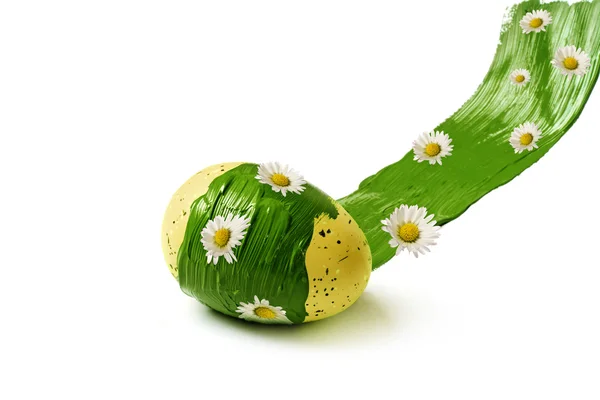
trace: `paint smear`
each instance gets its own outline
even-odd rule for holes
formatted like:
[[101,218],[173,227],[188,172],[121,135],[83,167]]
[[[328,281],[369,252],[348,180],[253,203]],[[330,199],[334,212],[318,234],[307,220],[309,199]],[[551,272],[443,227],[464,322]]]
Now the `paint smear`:
[[[472,97],[453,115],[435,129],[450,134],[454,148],[453,155],[443,159],[443,166],[413,161],[413,151],[408,152],[402,159],[363,181],[355,192],[339,200],[343,207],[349,212],[366,234],[373,256],[373,269],[378,268],[394,256],[395,252],[389,245],[389,235],[381,230],[381,221],[401,204],[425,206],[435,217],[439,225],[444,225],[461,215],[469,206],[494,189],[510,181],[541,158],[567,131],[580,115],[598,78],[600,67],[600,0],[569,5],[566,1],[543,4],[538,1],[528,1],[512,7],[507,14],[494,60],[483,82]],[[573,44],[587,53],[591,60],[591,66],[586,76],[569,78],[563,76],[551,63],[557,48]],[[534,122],[543,133],[536,150],[515,154],[508,140],[514,128],[526,122]],[[544,32],[524,34],[518,23],[526,13],[539,9],[546,10],[552,14],[553,21]],[[512,70],[523,68],[531,71],[531,80],[524,88],[511,85],[508,77]]]

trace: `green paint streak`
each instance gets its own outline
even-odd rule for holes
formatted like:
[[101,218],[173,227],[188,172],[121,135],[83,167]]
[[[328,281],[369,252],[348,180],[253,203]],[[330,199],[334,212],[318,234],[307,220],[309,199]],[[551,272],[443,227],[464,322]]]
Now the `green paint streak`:
[[[284,197],[256,179],[258,165],[254,164],[243,164],[219,176],[210,185],[207,193],[192,204],[184,238],[178,254],[179,282],[183,291],[208,306],[227,315],[240,316],[235,311],[240,302],[253,302],[254,295],[269,300],[271,305],[283,307],[292,323],[301,323],[306,317],[305,304],[309,290],[307,273],[305,265],[305,254],[312,237],[315,217],[326,214],[335,219],[338,213],[333,200],[314,186],[307,184],[301,195],[289,193]],[[229,264],[221,256],[217,265],[207,264],[206,253],[201,242],[201,232],[209,220],[229,213],[251,217],[251,224],[241,245],[233,250],[239,261]]]
[[[564,2],[542,4],[538,1],[528,1],[513,7],[507,15],[509,21],[504,25],[495,57],[488,73],[474,95],[453,115],[436,128],[450,134],[454,147],[453,155],[443,159],[443,166],[415,162],[411,151],[400,160],[363,181],[358,190],[339,201],[364,230],[373,254],[373,269],[378,268],[394,256],[395,252],[389,245],[389,235],[381,230],[380,220],[386,218],[400,204],[416,204],[427,207],[430,213],[434,213],[440,226],[458,217],[472,204],[489,192],[511,180],[537,161],[562,137],[578,118],[598,78],[600,67],[600,0],[588,3],[577,3],[570,6]],[[566,78],[550,63],[557,48],[572,44],[583,49],[591,58],[591,70],[583,77]],[[538,142],[539,149],[516,155],[508,141],[514,128],[525,122],[535,122],[544,134]],[[519,22],[526,12],[544,8],[552,13],[553,23],[547,27],[546,32],[523,34]],[[519,67],[531,71],[532,79],[526,87],[517,87],[510,84],[508,77],[511,71]]]

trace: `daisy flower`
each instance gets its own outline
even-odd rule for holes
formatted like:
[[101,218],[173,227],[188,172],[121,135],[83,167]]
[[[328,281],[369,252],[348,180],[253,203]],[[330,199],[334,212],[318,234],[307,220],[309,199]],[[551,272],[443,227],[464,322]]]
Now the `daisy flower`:
[[546,26],[552,23],[552,19],[551,15],[548,11],[544,10],[537,10],[532,12],[528,12],[520,21],[520,25],[523,31],[523,33],[528,34],[531,32],[536,32],[545,31]]
[[542,133],[536,125],[535,123],[527,122],[515,128],[510,137],[509,141],[516,153],[520,153],[526,150],[530,151],[538,147],[536,143],[540,137]]
[[524,69],[515,69],[517,70],[513,70],[509,76],[511,83],[517,86],[523,86],[527,84],[530,80],[530,74],[528,70]]
[[282,309],[282,307],[270,305],[268,300],[260,300],[255,294],[254,299],[254,303],[248,303],[240,302],[240,305],[235,312],[240,313],[239,318],[251,321],[269,324],[291,324],[292,322],[286,317],[286,311]]
[[436,163],[442,164],[441,158],[452,154],[453,147],[450,143],[452,142],[448,135],[443,132],[433,131],[433,132],[421,134],[418,139],[413,142],[414,160],[417,160],[418,162],[427,161],[432,165]]
[[259,165],[258,170],[258,174],[256,177],[261,183],[270,185],[275,192],[280,192],[285,197],[288,191],[299,194],[305,189],[306,182],[301,175],[294,170],[285,165],[276,162],[274,163],[264,163]]
[[562,74],[570,77],[573,75],[583,76],[587,73],[590,66],[590,58],[585,52],[572,45],[560,48],[556,52],[554,58],[551,62],[555,67],[559,69]]
[[402,205],[398,208],[396,208],[389,218],[381,221],[383,225],[382,229],[390,234],[392,238],[389,243],[392,248],[397,248],[396,255],[405,249],[414,254],[417,258],[419,253],[424,254],[430,251],[428,247],[436,244],[435,239],[439,238],[439,227],[435,226],[436,222],[432,220],[434,215],[427,215],[427,209],[424,207]]
[[212,262],[216,265],[220,256],[224,256],[227,262],[230,264],[238,260],[232,250],[239,245],[246,234],[246,230],[250,225],[250,219],[245,217],[235,216],[230,214],[225,218],[218,216],[213,220],[208,221],[206,226],[201,233],[201,242],[204,248],[207,252],[207,263],[210,264]]

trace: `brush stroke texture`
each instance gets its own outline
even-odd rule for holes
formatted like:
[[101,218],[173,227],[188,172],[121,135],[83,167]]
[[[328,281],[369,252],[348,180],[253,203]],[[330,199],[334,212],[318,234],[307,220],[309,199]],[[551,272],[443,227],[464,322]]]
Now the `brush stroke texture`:
[[[373,269],[378,268],[394,256],[395,252],[389,245],[389,235],[381,230],[381,220],[387,217],[400,204],[416,204],[427,207],[430,213],[434,213],[439,225],[444,225],[461,215],[469,206],[494,189],[510,181],[541,158],[572,126],[582,111],[598,78],[600,67],[600,0],[569,5],[566,1],[543,4],[538,1],[528,1],[515,6],[507,14],[507,23],[503,26],[497,51],[488,73],[474,95],[453,115],[436,128],[449,134],[453,140],[454,150],[452,156],[444,158],[442,166],[415,162],[411,151],[400,160],[363,181],[355,192],[339,200],[342,205],[353,217],[366,234],[373,254]],[[583,49],[591,57],[591,67],[584,77],[565,78],[550,62],[557,48],[572,44]],[[536,123],[543,133],[536,150],[516,155],[508,140],[515,126],[529,121]],[[553,22],[545,32],[524,34],[518,23],[526,13],[538,9],[546,9],[552,14]],[[518,68],[528,69],[533,77],[526,87],[516,87],[510,84],[508,77],[511,71]]]

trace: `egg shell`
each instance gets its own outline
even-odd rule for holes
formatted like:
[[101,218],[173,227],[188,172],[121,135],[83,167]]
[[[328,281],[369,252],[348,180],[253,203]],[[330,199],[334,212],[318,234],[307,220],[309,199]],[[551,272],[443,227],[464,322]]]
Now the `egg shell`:
[[[269,301],[272,307],[282,307],[291,323],[298,323],[314,321],[332,316],[350,307],[365,289],[371,272],[371,254],[364,233],[341,205],[311,184],[306,182],[303,193],[289,193],[285,196],[256,179],[258,165],[246,163],[223,163],[206,168],[189,179],[173,196],[164,217],[162,237],[163,253],[172,275],[178,280],[183,291],[211,308],[230,316],[239,317],[238,306],[254,302],[255,297]],[[216,264],[208,263],[206,250],[200,241],[202,232],[209,220],[230,214],[248,217],[252,221],[241,244],[232,249],[237,260],[229,264],[222,256]]]

